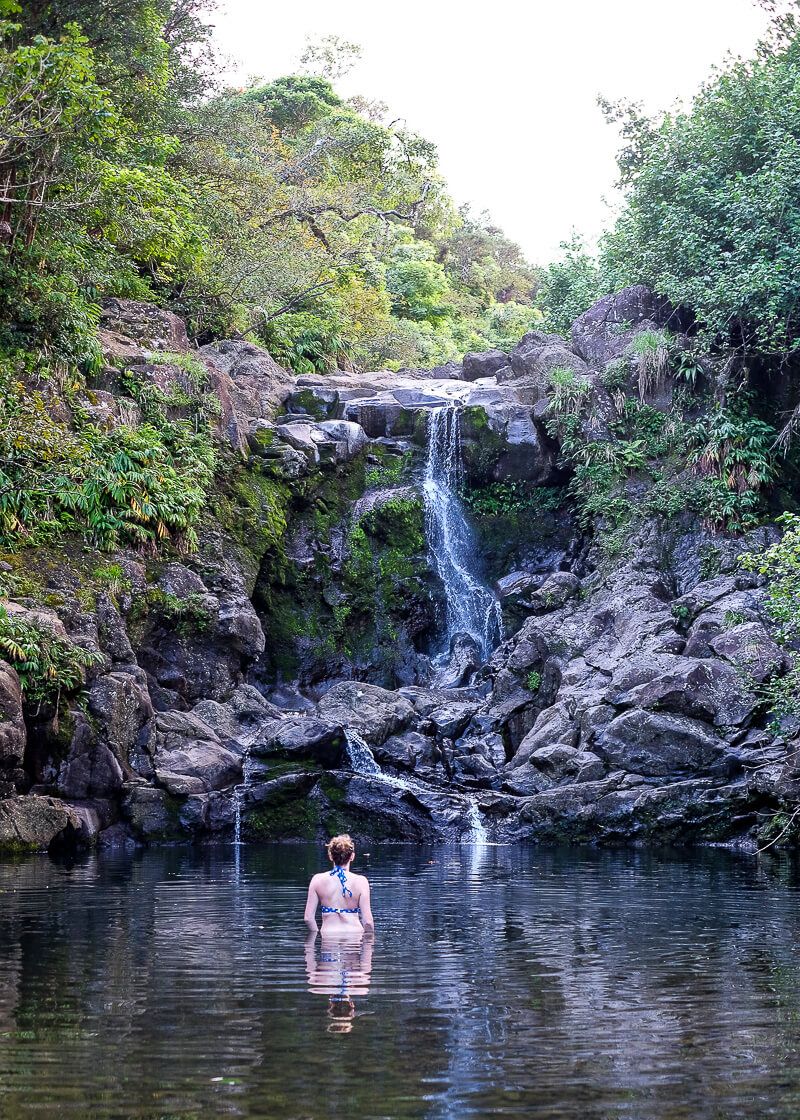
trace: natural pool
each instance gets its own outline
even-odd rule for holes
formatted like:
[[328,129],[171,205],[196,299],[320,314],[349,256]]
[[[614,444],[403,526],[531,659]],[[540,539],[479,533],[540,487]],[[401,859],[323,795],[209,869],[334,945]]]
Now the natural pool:
[[377,848],[359,865],[370,874],[378,929],[373,948],[307,947],[301,920],[307,877],[321,866],[319,849],[300,845],[239,850],[168,850],[58,864],[45,857],[0,864],[0,1116],[156,1119],[224,1116],[302,1120],[329,1118],[460,1118],[464,1117],[653,1118],[797,1117],[800,1112],[800,879],[796,864],[719,852],[677,853],[550,851],[532,848]]

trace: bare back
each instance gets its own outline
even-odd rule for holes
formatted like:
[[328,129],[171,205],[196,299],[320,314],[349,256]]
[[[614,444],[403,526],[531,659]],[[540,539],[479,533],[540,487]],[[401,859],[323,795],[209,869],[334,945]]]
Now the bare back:
[[330,872],[325,872],[314,875],[310,883],[306,911],[306,922],[311,917],[315,920],[317,904],[323,907],[322,928],[326,935],[339,929],[343,931],[361,931],[362,925],[369,930],[373,927],[369,882],[365,876],[337,868]]

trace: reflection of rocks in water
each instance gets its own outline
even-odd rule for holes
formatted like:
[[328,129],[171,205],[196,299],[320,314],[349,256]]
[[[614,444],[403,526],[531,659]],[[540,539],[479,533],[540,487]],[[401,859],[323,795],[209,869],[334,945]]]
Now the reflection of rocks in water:
[[[334,1087],[354,1115],[485,1115],[706,1117],[710,1101],[719,1116],[794,1116],[796,1096],[791,1076],[800,1006],[797,959],[796,864],[784,858],[758,861],[716,850],[687,855],[491,846],[484,849],[375,847],[365,869],[373,886],[378,932],[374,942],[300,941],[308,872],[320,868],[321,849],[292,844],[243,849],[238,878],[229,852],[161,850],[119,860],[86,860],[71,866],[38,859],[0,866],[3,1115],[70,1113],[76,1100],[98,1117],[151,1115],[156,1098],[160,1115],[268,1115],[273,1120],[328,1115]],[[349,1036],[334,1054],[324,1045],[329,1029]]]

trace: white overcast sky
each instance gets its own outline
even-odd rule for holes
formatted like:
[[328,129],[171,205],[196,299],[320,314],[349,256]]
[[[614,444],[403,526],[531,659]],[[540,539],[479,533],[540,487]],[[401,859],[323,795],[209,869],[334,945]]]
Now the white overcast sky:
[[339,88],[346,97],[356,93],[386,102],[391,112],[438,145],[441,168],[456,200],[485,211],[538,262],[546,263],[574,228],[592,241],[610,221],[617,137],[596,106],[597,95],[638,100],[654,111],[690,97],[709,72],[727,53],[750,54],[767,21],[753,0],[552,0],[398,0],[296,0],[279,4],[256,0],[223,0],[215,21],[217,43],[230,64],[229,76],[235,83],[253,75],[269,79],[295,71],[307,37],[334,33],[361,44],[364,58]]

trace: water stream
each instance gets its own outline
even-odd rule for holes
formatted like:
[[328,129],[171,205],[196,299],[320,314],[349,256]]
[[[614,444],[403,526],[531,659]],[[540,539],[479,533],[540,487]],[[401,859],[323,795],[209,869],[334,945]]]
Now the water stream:
[[457,403],[431,409],[428,420],[428,449],[423,487],[426,515],[426,530],[431,563],[443,584],[446,600],[445,650],[449,651],[452,640],[457,633],[467,633],[477,643],[483,660],[487,659],[502,636],[502,614],[499,601],[482,579],[476,564],[478,547],[459,496],[463,475],[461,440],[461,408]]
[[[376,778],[400,790],[428,794],[441,791],[433,791],[418,779],[384,772],[376,760],[369,745],[360,734],[351,729],[345,729],[347,757],[354,772],[366,776]],[[488,842],[488,835],[475,799],[467,792],[446,790],[448,795],[464,803],[464,821],[468,827],[468,831],[464,837],[464,842],[480,847],[485,846]]]

